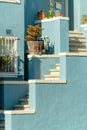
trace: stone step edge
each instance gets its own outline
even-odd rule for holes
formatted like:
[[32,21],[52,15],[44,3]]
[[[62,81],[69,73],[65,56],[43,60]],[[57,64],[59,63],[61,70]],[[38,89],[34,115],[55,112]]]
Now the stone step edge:
[[14,108],[29,108],[29,105],[25,105],[17,104],[19,105],[14,105]]
[[29,98],[22,98],[18,100],[21,102],[28,102],[29,100]]
[[[5,110],[7,111],[3,110],[2,109],[2,113],[5,114],[16,114],[14,115],[21,114],[32,114],[36,113],[36,110],[34,109],[30,110]],[[0,113],[1,113],[1,112],[0,111]]]
[[48,71],[53,72],[60,72],[60,68],[58,69],[51,69]]
[[30,84],[36,83],[39,84],[37,83],[42,84],[51,84],[49,83],[53,84],[51,83],[56,84],[58,84],[56,83],[61,84],[61,83],[64,84],[68,82],[65,80],[42,80],[44,79],[40,80],[39,79],[37,80],[28,80],[29,85]]

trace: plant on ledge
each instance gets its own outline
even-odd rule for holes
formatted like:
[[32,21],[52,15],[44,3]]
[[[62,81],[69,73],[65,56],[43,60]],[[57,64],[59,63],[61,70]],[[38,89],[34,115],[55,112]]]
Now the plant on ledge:
[[[11,49],[10,51],[8,48],[9,47],[3,44],[0,44],[0,72],[4,72],[2,71],[5,70],[8,66],[9,65],[11,64],[10,58],[12,55]],[[1,39],[0,37],[1,40],[5,40],[5,38],[3,36]],[[5,54],[4,52],[5,50]],[[3,43],[4,43],[4,42],[3,41]]]
[[0,56],[0,70],[2,70],[7,66],[10,64],[9,57],[9,55],[4,55],[6,56]]
[[27,32],[27,36],[26,34],[25,39],[27,42],[29,53],[30,54],[41,54],[42,52],[42,41],[40,41],[38,40],[40,36],[43,29],[44,28],[42,28],[38,25],[33,25],[35,26],[31,25],[28,25]]
[[41,20],[45,18],[46,18],[46,12],[43,10],[41,10],[37,12],[37,16],[39,20]]

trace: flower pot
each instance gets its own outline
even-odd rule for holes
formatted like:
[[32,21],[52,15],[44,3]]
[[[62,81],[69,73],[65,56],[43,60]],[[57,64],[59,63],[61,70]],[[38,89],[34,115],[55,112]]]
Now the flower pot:
[[46,16],[46,14],[43,10],[42,12],[38,12],[38,14],[37,15],[39,20],[41,20],[45,18]]
[[84,14],[82,20],[84,24],[87,24],[87,16],[85,15]]
[[27,41],[28,49],[29,54],[42,54],[42,41]]
[[54,15],[55,17],[63,15],[62,14],[62,10],[58,9],[54,10]]

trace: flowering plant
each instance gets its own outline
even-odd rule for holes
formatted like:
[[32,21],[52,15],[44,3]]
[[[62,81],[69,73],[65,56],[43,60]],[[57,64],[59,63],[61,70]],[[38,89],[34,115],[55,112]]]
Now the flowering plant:
[[35,26],[31,25],[28,25],[27,31],[28,35],[25,36],[25,40],[28,41],[34,41],[38,40],[38,36],[39,37],[41,33],[43,28],[42,28],[38,25],[33,25]]

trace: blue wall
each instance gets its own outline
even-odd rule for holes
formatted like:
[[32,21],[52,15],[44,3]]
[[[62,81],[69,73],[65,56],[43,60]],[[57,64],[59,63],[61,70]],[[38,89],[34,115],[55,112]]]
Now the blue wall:
[[7,80],[5,84],[4,81],[1,85],[0,83],[0,103],[2,107],[2,110],[13,110],[13,106],[19,104],[19,100],[20,98],[24,98],[27,92],[29,92],[28,85],[28,84],[21,81],[17,82],[18,81],[11,81],[13,82],[8,81]]
[[28,27],[26,26],[30,24],[34,24],[34,23],[37,18],[37,12],[41,10],[45,10],[46,12],[47,13],[50,7],[50,0],[46,1],[48,0],[43,0],[45,1],[41,0],[38,2],[38,0],[24,0],[26,1],[25,4],[25,19],[26,27]]
[[[15,130],[15,129],[24,130],[30,130],[28,129],[37,130],[46,130],[50,129],[51,130],[55,129],[64,130],[86,130],[87,128],[87,71],[86,67],[87,61],[87,55],[86,57],[82,56],[66,56],[66,62],[66,71],[67,82],[66,84],[60,83],[62,84],[47,83],[49,84],[43,83],[29,84],[30,93],[29,94],[32,98],[32,102],[34,99],[35,107],[34,105],[32,106],[36,108],[36,112],[35,114],[25,115],[10,115],[6,114],[5,117],[6,121],[5,119],[7,125],[6,130],[8,130],[8,124],[7,124],[9,117],[12,119],[8,121],[10,121],[12,122],[10,125],[10,129]],[[33,97],[32,96],[31,93],[35,94]],[[64,60],[65,58],[63,59],[62,57],[62,60]]]
[[56,56],[51,57],[50,55],[50,57],[46,55],[45,57],[44,55],[41,57],[33,57],[35,56],[28,58],[28,70],[27,71],[28,75],[28,79],[43,79],[43,75],[48,74],[49,73],[49,69],[51,68],[55,68],[56,66],[54,65],[59,63],[59,57],[54,57]]
[[[82,15],[87,15],[86,11],[87,13],[87,6],[86,8],[87,2],[87,0],[82,0],[84,1],[80,0],[74,0],[74,30],[80,30],[80,26],[82,23]],[[77,7],[77,5],[78,5],[78,6]]]
[[45,21],[45,19],[41,21],[42,20],[38,20],[37,19],[36,24],[41,24],[39,25],[43,28],[42,33],[42,37],[48,37],[49,39],[49,45],[51,49],[51,52],[48,53],[53,54],[58,54],[60,52],[69,52],[69,39],[68,35],[69,27],[69,23],[68,21],[70,20],[66,17],[67,18],[55,17],[54,18],[46,19]]
[[19,4],[10,3],[0,2],[0,35],[3,36],[7,36],[6,34],[6,30],[9,29],[12,31],[12,36],[17,37],[19,38],[18,43],[17,47],[18,46],[19,61],[19,65],[18,69],[20,74],[21,74],[21,78],[23,79],[24,75],[24,0],[21,0],[21,3]]

